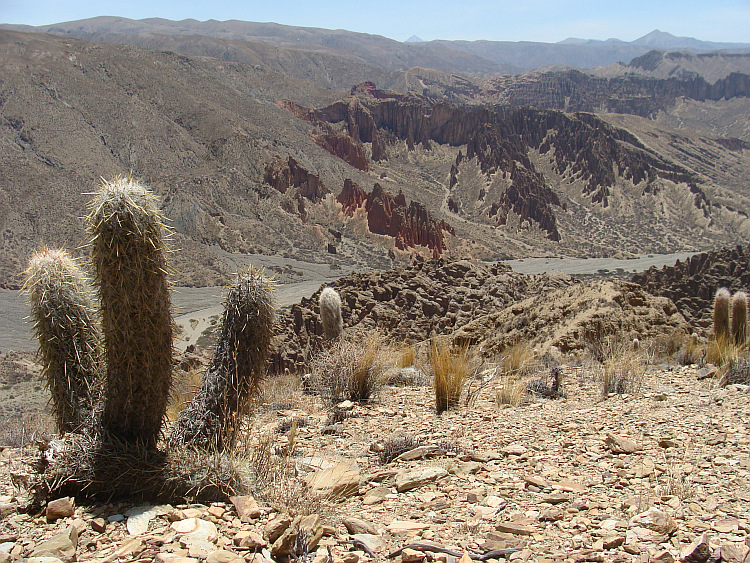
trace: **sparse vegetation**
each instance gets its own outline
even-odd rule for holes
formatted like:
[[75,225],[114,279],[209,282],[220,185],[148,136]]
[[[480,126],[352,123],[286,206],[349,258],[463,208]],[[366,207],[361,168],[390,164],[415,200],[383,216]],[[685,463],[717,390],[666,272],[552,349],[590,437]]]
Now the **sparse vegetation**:
[[613,337],[606,339],[604,348],[605,354],[601,379],[602,393],[605,397],[610,394],[636,393],[640,390],[647,367],[648,361],[647,351],[643,347],[634,348],[631,342],[623,341]]
[[369,401],[376,392],[385,382],[385,373],[393,363],[391,348],[380,331],[371,331],[366,334],[353,334],[345,335],[317,353],[311,362],[311,377],[309,383],[312,389],[324,396],[329,402],[334,403],[347,399],[357,402]]
[[466,382],[473,370],[473,366],[468,345],[463,345],[456,349],[452,348],[448,342],[433,339],[431,343],[430,358],[430,365],[432,372],[436,412],[441,413],[458,405]]
[[385,440],[379,453],[379,460],[382,465],[389,463],[395,459],[400,455],[406,452],[421,446],[421,441],[415,437],[410,435],[396,435]]

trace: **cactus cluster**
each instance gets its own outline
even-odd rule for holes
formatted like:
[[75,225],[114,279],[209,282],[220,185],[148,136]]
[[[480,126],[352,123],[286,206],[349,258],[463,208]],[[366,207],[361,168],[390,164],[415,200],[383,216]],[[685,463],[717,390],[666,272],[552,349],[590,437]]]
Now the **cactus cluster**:
[[[207,490],[203,481],[191,482],[180,465],[190,451],[221,449],[233,445],[240,416],[247,412],[249,400],[261,381],[274,329],[274,286],[254,267],[239,275],[227,295],[222,329],[211,366],[204,376],[200,392],[178,420],[171,437],[171,450],[165,454],[158,448],[172,382],[173,336],[167,241],[168,232],[152,192],[131,177],[117,177],[110,181],[103,180],[90,205],[86,220],[97,305],[92,300],[88,280],[76,263],[62,250],[41,249],[31,257],[24,284],[39,341],[43,371],[51,391],[53,410],[60,433],[70,432],[67,451],[47,471],[37,489],[47,495],[66,486],[76,486],[87,494],[129,495],[142,486],[161,498],[171,492],[178,497]],[[233,469],[222,478],[216,491],[236,490],[237,477]],[[194,460],[189,464],[195,475],[206,469]],[[212,464],[212,452],[203,453],[204,466]]]
[[719,288],[715,294],[713,316],[713,324],[714,338],[717,343],[723,345],[733,345],[737,347],[745,347],[747,340],[747,328],[748,300],[746,292],[738,291],[733,296],[727,288]]

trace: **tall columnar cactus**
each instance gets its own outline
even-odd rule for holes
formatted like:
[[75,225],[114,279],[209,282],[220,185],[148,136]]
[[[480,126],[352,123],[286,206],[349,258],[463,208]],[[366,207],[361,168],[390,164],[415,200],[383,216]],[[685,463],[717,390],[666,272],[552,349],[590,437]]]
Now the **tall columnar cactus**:
[[747,294],[742,291],[737,291],[732,297],[731,333],[734,344],[738,346],[744,346],[747,339],[747,325],[748,303]]
[[343,330],[343,325],[340,294],[333,288],[327,285],[320,294],[319,301],[320,317],[324,332],[324,337],[328,340],[332,340],[338,338],[341,334]]
[[714,334],[715,340],[720,343],[729,343],[729,319],[729,312],[731,295],[728,289],[724,288],[720,288],[715,295],[713,316]]
[[173,328],[166,256],[166,229],[154,195],[131,177],[118,177],[110,181],[103,181],[91,202],[87,220],[95,282],[98,287],[107,370],[102,422],[104,431],[126,443],[138,443],[150,448],[156,445],[164,418],[171,382]]
[[264,271],[251,266],[248,270],[239,274],[229,290],[225,302],[225,308],[212,362],[202,379],[201,386],[193,399],[180,414],[173,428],[170,440],[171,445],[186,445],[221,450],[231,448],[235,441],[240,419],[248,411],[250,399],[257,391],[265,372],[269,349],[274,333],[275,289],[274,284],[264,276]]
[[79,430],[92,414],[100,396],[102,355],[100,344],[100,336],[95,319],[88,280],[72,258],[62,250],[42,248],[33,254],[26,272],[23,287],[28,299],[35,330],[39,343],[43,376],[51,392],[53,413],[59,433]]

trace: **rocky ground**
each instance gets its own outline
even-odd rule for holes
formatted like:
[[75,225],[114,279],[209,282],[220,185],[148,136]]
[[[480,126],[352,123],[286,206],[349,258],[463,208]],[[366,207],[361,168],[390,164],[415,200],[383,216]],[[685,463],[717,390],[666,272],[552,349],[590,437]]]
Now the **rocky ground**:
[[[336,419],[321,401],[303,395],[297,386],[274,384],[256,410],[247,443],[287,453],[288,469],[312,486],[305,492],[282,479],[255,500],[244,498],[209,505],[191,504],[142,508],[126,504],[49,503],[46,514],[23,514],[24,491],[15,475],[25,473],[21,450],[5,447],[0,454],[0,562],[50,554],[64,561],[260,561],[284,553],[298,528],[309,531],[309,560],[353,563],[360,560],[449,561],[503,549],[487,560],[568,561],[684,561],[745,561],[750,547],[750,406],[747,386],[720,387],[697,366],[651,366],[635,393],[601,397],[602,368],[588,361],[563,368],[565,399],[532,398],[520,406],[498,406],[495,395],[503,381],[496,377],[472,403],[436,416],[430,386],[384,387],[371,404],[343,404]],[[417,449],[405,458],[383,463],[384,453],[406,445]],[[308,515],[277,538],[292,517]],[[390,557],[397,550],[413,543],[424,544]],[[455,554],[434,551],[436,545]]]

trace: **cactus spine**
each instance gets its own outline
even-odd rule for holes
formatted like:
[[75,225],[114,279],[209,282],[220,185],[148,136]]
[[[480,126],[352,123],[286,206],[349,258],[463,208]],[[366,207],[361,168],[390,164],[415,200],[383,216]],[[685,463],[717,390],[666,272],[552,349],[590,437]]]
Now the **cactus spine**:
[[320,316],[325,338],[331,340],[338,338],[341,334],[343,330],[343,324],[341,308],[342,308],[340,295],[334,288],[327,286],[322,291],[319,298],[319,302]]
[[744,346],[747,339],[747,319],[748,305],[747,294],[742,291],[738,291],[733,295],[731,303],[732,308],[731,327],[731,332],[734,344],[737,346]]
[[43,248],[33,253],[26,271],[23,287],[29,303],[35,332],[39,342],[42,374],[52,395],[52,409],[58,431],[62,433],[79,430],[91,416],[100,395],[101,383],[100,369],[102,356],[99,331],[96,325],[88,281],[73,259],[63,250]]
[[724,288],[720,288],[715,295],[713,316],[714,332],[715,339],[717,343],[729,343],[729,311],[731,295],[728,289]]
[[264,276],[263,270],[252,267],[239,274],[227,294],[219,336],[211,364],[202,379],[201,386],[195,397],[180,414],[173,428],[170,441],[173,446],[182,444],[204,448],[222,450],[231,448],[235,441],[241,417],[248,412],[250,399],[257,391],[265,371],[268,354],[274,331],[275,291],[274,283]]
[[138,443],[150,448],[155,447],[165,413],[171,381],[172,345],[173,329],[166,257],[166,230],[154,196],[143,186],[129,177],[117,177],[111,181],[104,181],[90,203],[87,226],[91,239],[91,259],[98,288],[107,367],[105,396],[102,422],[105,431],[126,443]]

